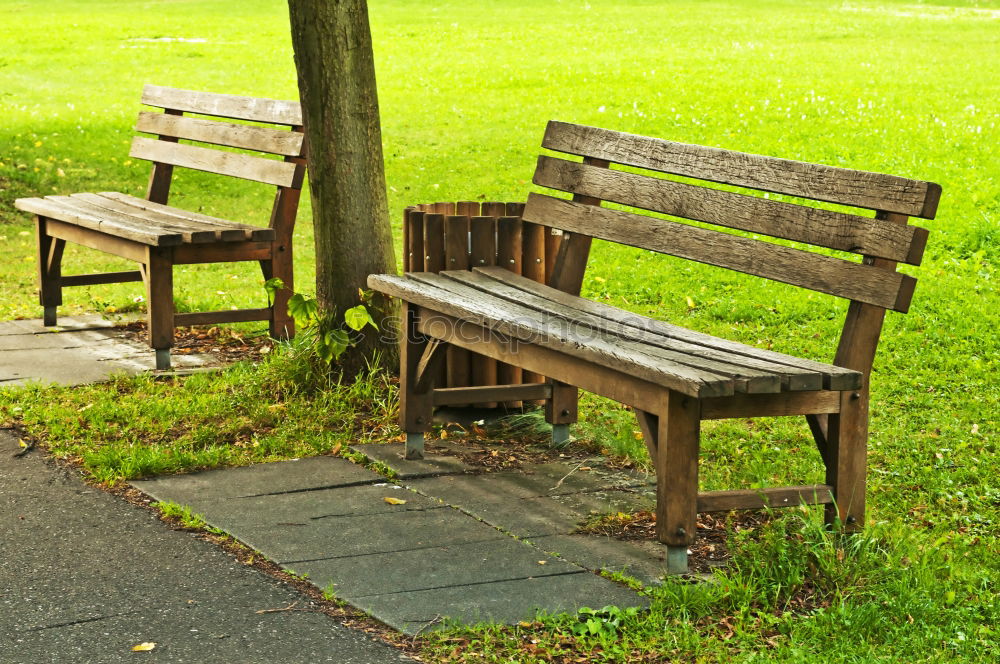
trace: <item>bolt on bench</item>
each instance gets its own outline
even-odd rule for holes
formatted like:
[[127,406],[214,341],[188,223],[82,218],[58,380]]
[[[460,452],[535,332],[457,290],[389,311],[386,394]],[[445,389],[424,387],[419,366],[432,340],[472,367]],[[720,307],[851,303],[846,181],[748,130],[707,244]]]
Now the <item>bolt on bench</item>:
[[[934,183],[684,144],[579,125],[549,122],[542,147],[583,157],[583,163],[540,155],[533,183],[573,195],[572,201],[532,192],[523,211],[523,221],[564,230],[558,257],[547,286],[498,268],[369,276],[369,287],[402,300],[400,425],[407,433],[407,455],[419,457],[435,403],[434,378],[446,346],[454,346],[549,377],[541,395],[536,385],[491,388],[491,399],[545,398],[545,419],[556,426],[576,422],[578,387],[618,401],[634,409],[657,475],[657,538],[667,545],[668,572],[681,573],[687,570],[687,547],[694,542],[697,513],[824,503],[827,521],[850,531],[862,528],[865,517],[866,456],[870,373],[886,309],[907,312],[916,280],[895,270],[897,262],[920,264],[928,232],[905,223],[909,215],[933,219],[942,190]],[[851,300],[833,364],[799,358],[714,337],[578,297],[591,244],[594,237],[796,285]],[[749,490],[698,492],[699,423],[704,419],[805,415],[826,467],[825,484]],[[613,164],[877,211],[874,218],[752,196],[609,168]],[[864,256],[861,263],[739,235],[600,206],[602,201]]]
[[[139,281],[145,281],[150,346],[155,349],[157,370],[169,369],[174,326],[267,320],[273,337],[291,337],[295,331],[287,310],[287,301],[293,285],[292,260],[292,234],[306,167],[306,156],[300,104],[293,102],[191,91],[146,85],[140,102],[164,109],[163,113],[140,111],[135,129],[158,138],[134,137],[129,156],[154,162],[145,199],[114,192],[17,199],[16,208],[36,215],[40,294],[45,326],[55,325],[63,287]],[[181,313],[173,311],[173,265],[258,260],[265,279],[280,278],[285,284],[267,308]],[[277,186],[268,229],[208,216],[167,205],[174,166],[184,167]],[[141,263],[139,271],[63,276],[61,264],[66,242],[72,242]],[[179,143],[180,139],[280,156],[281,160]],[[218,121],[218,117],[280,126],[284,129]],[[184,113],[192,113],[213,119],[184,117]]]

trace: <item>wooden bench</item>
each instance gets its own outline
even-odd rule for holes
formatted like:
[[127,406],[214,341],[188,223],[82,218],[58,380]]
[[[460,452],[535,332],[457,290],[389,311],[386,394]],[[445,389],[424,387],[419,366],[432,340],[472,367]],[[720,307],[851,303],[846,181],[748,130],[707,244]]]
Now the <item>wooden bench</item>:
[[[291,337],[294,333],[293,322],[287,314],[287,301],[293,285],[292,262],[292,236],[306,165],[300,103],[182,90],[146,85],[140,102],[164,109],[164,113],[140,111],[135,129],[157,138],[135,136],[129,156],[154,162],[145,199],[112,192],[18,199],[15,207],[36,215],[40,294],[45,326],[55,325],[63,287],[138,281],[145,281],[150,346],[155,349],[157,369],[169,369],[174,326],[267,320],[273,337]],[[175,313],[173,299],[173,265],[238,261],[259,261],[265,279],[280,278],[285,284],[268,307],[208,312]],[[174,166],[231,176],[278,187],[267,228],[216,218],[167,205]],[[63,276],[61,264],[66,241],[139,262],[138,271]],[[178,142],[182,140],[281,156],[281,160]],[[252,121],[255,125],[221,122],[218,118]],[[279,130],[259,123],[284,126]],[[184,117],[187,112],[201,117]]]
[[[864,526],[869,377],[886,309],[907,312],[916,280],[895,270],[897,262],[920,264],[928,232],[906,223],[908,215],[933,219],[942,189],[933,183],[679,143],[584,126],[550,122],[542,147],[583,157],[582,163],[540,155],[533,183],[573,195],[572,200],[532,193],[523,212],[523,220],[564,230],[557,260],[547,286],[499,268],[370,276],[369,287],[402,300],[400,424],[407,434],[407,456],[419,457],[438,397],[433,383],[444,346],[453,345],[548,377],[546,384],[468,388],[468,402],[545,398],[545,416],[557,432],[577,419],[577,387],[633,407],[657,475],[657,538],[667,545],[668,572],[686,571],[688,546],[695,540],[696,513],[824,503],[827,521],[851,531]],[[704,334],[578,297],[593,237],[789,283],[851,300],[832,365],[782,354]],[[826,467],[825,484],[698,493],[699,424],[704,419],[805,415]],[[635,168],[876,211],[873,218],[634,173]],[[600,207],[601,200],[745,232],[735,234],[623,210]],[[864,256],[860,262],[757,239],[760,234]],[[631,167],[630,171],[610,168],[611,163]]]

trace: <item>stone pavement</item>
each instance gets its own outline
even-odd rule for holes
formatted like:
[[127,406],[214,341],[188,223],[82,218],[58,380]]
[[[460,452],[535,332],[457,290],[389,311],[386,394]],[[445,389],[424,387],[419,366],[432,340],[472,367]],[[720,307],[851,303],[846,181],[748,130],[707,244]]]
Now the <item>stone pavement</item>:
[[[580,522],[595,514],[651,506],[655,499],[650,477],[606,470],[597,460],[528,465],[520,469],[483,474],[449,454],[432,454],[424,461],[404,461],[401,444],[359,445],[355,449],[393,469],[397,483],[342,458],[322,457],[154,479],[133,484],[155,499],[183,504],[276,562],[404,633],[415,634],[453,620],[515,622],[531,618],[539,611],[574,611],[585,606],[645,606],[646,598],[597,574],[598,570],[623,571],[647,583],[659,580],[665,566],[662,547],[575,533]],[[30,661],[68,661],[117,661],[122,648],[137,640],[171,643],[170,661],[228,661],[226,639],[238,640],[239,661],[327,661],[322,646],[343,638],[337,626],[320,614],[284,613],[285,618],[261,619],[249,610],[287,605],[291,591],[241,568],[212,546],[168,529],[153,517],[40,462],[38,452],[11,462],[0,449],[0,523],[4,529],[0,543],[0,597],[13,620],[0,631]],[[103,380],[118,371],[133,373],[153,368],[150,349],[124,338],[107,320],[90,316],[60,319],[61,328],[42,328],[39,321],[0,322],[0,387],[32,381],[78,384]],[[285,631],[301,648],[295,656],[278,656],[281,646],[264,642]],[[394,661],[395,653],[378,651],[369,658],[352,660],[352,645],[329,661]],[[177,365],[204,366],[210,358],[178,355]],[[96,648],[105,649],[107,659],[85,657]],[[1,663],[21,661],[0,656]]]
[[579,462],[532,465],[517,471],[476,474],[455,457],[439,456],[415,462],[402,459],[402,444],[358,445],[355,449],[394,468],[402,482],[398,484],[343,458],[320,457],[132,482],[134,486],[155,499],[184,505],[277,563],[400,631],[413,635],[451,620],[467,623],[486,621],[512,623],[533,618],[537,612],[574,612],[583,606],[645,606],[646,598],[593,572],[603,569],[626,572],[645,581],[656,581],[664,569],[661,547],[609,540],[602,536],[574,534],[580,522],[591,515],[650,505],[654,499],[650,479],[606,470]]
[[[314,611],[285,611],[262,613],[258,611],[285,607],[296,601],[306,609],[309,603],[299,592],[262,573],[241,564],[215,546],[186,532],[172,530],[148,511],[133,506],[109,494],[85,485],[75,473],[49,464],[37,450],[16,458],[17,439],[0,429],[0,661],[4,664],[38,664],[44,662],[95,664],[142,661],[203,664],[240,662],[255,664],[333,662],[340,664],[391,664],[410,660],[398,651]],[[132,646],[148,641],[157,644],[151,652],[132,652]]]
[[[44,328],[39,320],[0,321],[0,387],[24,384],[31,381],[75,385],[103,381],[115,373],[139,373],[153,369],[155,362],[154,354],[148,346],[126,338],[113,322],[96,315],[60,317],[58,327]],[[189,369],[211,365],[212,359],[203,355],[185,355],[175,354],[172,358],[175,370]]]

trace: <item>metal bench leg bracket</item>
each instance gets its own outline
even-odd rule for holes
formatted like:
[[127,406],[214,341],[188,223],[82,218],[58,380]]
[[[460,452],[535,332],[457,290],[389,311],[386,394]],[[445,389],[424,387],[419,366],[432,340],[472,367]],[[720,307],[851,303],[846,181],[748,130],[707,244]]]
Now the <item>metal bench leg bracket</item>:
[[405,454],[405,458],[409,460],[418,460],[424,458],[424,432],[406,432]]
[[569,425],[568,424],[552,424],[552,448],[561,449],[570,443]]
[[163,348],[161,349],[155,349],[155,358],[156,370],[161,371],[169,370],[171,367],[170,348]]
[[45,306],[43,309],[43,326],[49,327],[57,325],[57,306]]
[[667,546],[667,573],[670,575],[680,575],[688,573],[688,550],[687,546]]

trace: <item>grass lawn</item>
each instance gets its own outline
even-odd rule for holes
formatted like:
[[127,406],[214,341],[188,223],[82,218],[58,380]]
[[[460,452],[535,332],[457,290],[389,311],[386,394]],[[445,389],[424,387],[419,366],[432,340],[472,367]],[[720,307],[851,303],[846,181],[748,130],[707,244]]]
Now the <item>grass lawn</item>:
[[[467,2],[410,0],[371,3],[391,215],[398,235],[400,211],[407,204],[445,200],[523,200],[546,120],[558,119],[689,142],[935,181],[945,189],[941,205],[921,267],[903,269],[920,279],[910,314],[889,313],[873,376],[868,530],[845,543],[820,529],[813,515],[794,512],[753,533],[733,534],[734,563],[715,585],[670,584],[651,590],[653,609],[640,615],[600,612],[585,634],[574,616],[552,617],[513,628],[480,627],[425,640],[430,661],[906,661],[995,661],[1000,655],[1000,483],[997,464],[1000,354],[1000,139],[1000,1],[704,2],[576,0]],[[141,2],[0,0],[0,264],[4,264],[0,318],[41,316],[34,292],[34,252],[30,221],[10,205],[16,196],[114,189],[141,195],[149,166],[126,158],[143,83],[281,98],[297,96],[285,3],[278,0]],[[291,350],[260,367],[240,366],[219,377],[162,383],[139,377],[83,389],[0,391],[0,420],[19,421],[59,455],[78,459],[97,480],[111,482],[139,475],[329,451],[359,436],[392,438],[393,386],[376,374],[357,386],[301,387],[309,368]],[[823,295],[597,242],[584,288],[585,295],[711,333],[791,353],[830,360],[846,304]],[[780,419],[705,423],[703,490],[822,481],[819,462],[804,421]],[[266,299],[258,270],[249,265],[181,266],[176,282],[179,309],[216,309]],[[171,202],[219,216],[263,223],[268,216],[271,190],[181,172]],[[645,462],[632,415],[608,401],[587,397],[578,434],[585,442]],[[138,284],[68,289],[63,313],[137,309]],[[308,200],[296,234],[297,288],[310,291],[314,270]],[[100,254],[70,250],[64,263],[74,269],[126,269]]]

